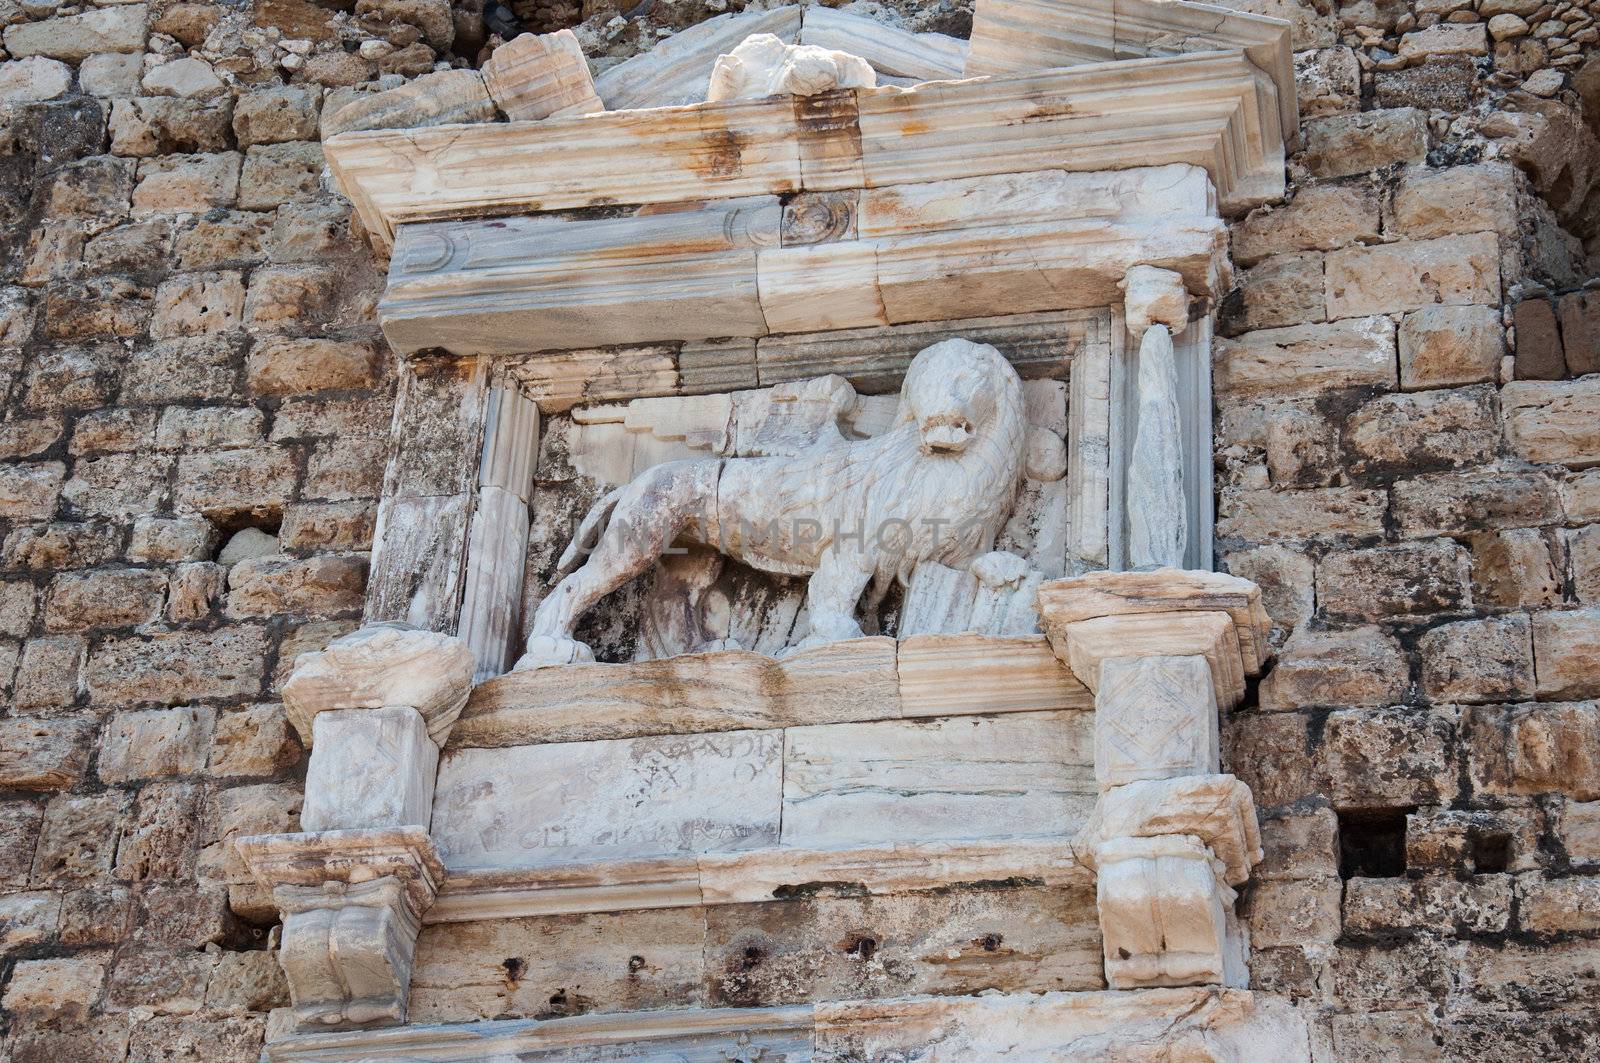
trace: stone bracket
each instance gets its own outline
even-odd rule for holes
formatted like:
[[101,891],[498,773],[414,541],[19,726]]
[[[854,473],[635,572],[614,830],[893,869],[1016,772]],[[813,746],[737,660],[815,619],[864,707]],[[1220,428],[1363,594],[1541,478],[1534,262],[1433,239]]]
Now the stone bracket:
[[279,959],[289,982],[296,1023],[303,1029],[332,1029],[405,1022],[412,959],[421,923],[446,875],[443,865],[425,827],[384,828],[245,837],[238,842],[239,851],[255,876],[270,888],[285,918]]
[[1095,769],[1100,795],[1094,816],[1075,844],[1082,860],[1097,871],[1097,900],[1108,983],[1114,988],[1247,983],[1246,943],[1234,914],[1235,891],[1263,855],[1250,789],[1233,776],[1220,773],[1218,712],[1243,700],[1246,676],[1259,675],[1267,657],[1269,622],[1254,583],[1222,574],[1159,568],[1148,572],[1099,573],[1041,584],[1038,595],[1041,622],[1057,655],[1095,695]]

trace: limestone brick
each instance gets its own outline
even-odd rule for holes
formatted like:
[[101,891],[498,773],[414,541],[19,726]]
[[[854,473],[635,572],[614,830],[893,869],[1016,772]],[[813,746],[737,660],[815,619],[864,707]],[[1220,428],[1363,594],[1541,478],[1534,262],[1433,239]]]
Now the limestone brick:
[[1261,686],[1260,698],[1263,709],[1278,711],[1317,706],[1381,706],[1404,701],[1410,682],[1409,664],[1397,640],[1372,624],[1352,628],[1321,630],[1303,628],[1295,632],[1281,650],[1278,661]]
[[1233,258],[1238,265],[1251,266],[1270,256],[1309,250],[1331,250],[1357,242],[1377,240],[1380,232],[1379,199],[1371,187],[1341,184],[1314,184],[1301,189],[1288,205],[1258,209],[1235,228],[1233,236]]
[[1428,130],[1425,113],[1414,108],[1396,108],[1349,115],[1334,115],[1312,119],[1304,124],[1303,135],[1305,146],[1303,161],[1310,173],[1319,177],[1339,177],[1377,169],[1395,163],[1422,162],[1428,146]]
[[1451,387],[1494,381],[1506,349],[1503,330],[1495,308],[1484,306],[1434,306],[1407,313],[1402,320],[1398,335],[1401,389],[1409,391],[1431,388]]
[[1480,233],[1421,241],[1403,242],[1329,252],[1326,265],[1327,314],[1330,320],[1417,309],[1437,304],[1452,305],[1497,304],[1501,295],[1499,243],[1492,233]]

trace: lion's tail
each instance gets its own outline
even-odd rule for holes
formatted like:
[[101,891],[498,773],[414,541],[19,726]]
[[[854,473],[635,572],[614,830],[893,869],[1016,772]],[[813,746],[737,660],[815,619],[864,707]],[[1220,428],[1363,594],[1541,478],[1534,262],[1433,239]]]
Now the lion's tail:
[[609,520],[623,489],[617,488],[606,494],[593,505],[583,519],[576,533],[559,560],[553,578],[562,578],[578,567],[581,558],[591,552],[599,540],[603,528]]

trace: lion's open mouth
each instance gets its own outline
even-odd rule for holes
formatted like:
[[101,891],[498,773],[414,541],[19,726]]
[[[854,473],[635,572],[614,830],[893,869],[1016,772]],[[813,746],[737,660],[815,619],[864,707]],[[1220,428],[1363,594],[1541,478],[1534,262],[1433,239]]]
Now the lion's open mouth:
[[972,436],[972,429],[970,421],[958,415],[937,415],[924,420],[921,427],[922,445],[921,449],[928,454],[947,453],[959,453],[965,450]]

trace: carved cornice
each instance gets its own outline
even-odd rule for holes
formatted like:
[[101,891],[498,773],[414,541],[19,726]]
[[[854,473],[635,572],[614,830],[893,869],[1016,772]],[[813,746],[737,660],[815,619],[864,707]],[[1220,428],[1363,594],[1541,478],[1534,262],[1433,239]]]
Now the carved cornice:
[[370,232],[387,246],[400,224],[419,221],[845,189],[1050,169],[1107,170],[1185,162],[1207,169],[1224,209],[1232,213],[1283,194],[1284,142],[1279,89],[1241,50],[1092,64],[1031,74],[794,97],[625,111],[542,121],[353,132],[336,135],[323,145],[330,167]]

